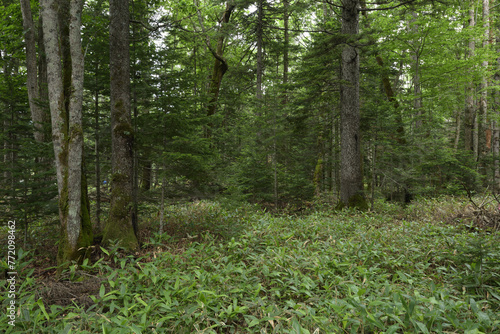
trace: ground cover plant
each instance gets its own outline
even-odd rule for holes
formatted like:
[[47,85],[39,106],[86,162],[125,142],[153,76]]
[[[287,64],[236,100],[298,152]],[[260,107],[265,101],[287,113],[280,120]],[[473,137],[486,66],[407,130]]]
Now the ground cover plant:
[[[450,208],[466,207],[466,201],[455,199],[414,202],[403,210],[400,206],[379,202],[377,212],[368,212],[311,210],[302,216],[269,213],[253,208],[226,208],[219,203],[205,202],[169,207],[164,235],[154,234],[158,227],[154,214],[143,230],[147,230],[142,251],[135,254],[124,254],[118,245],[106,249],[95,246],[100,260],[86,262],[79,268],[71,265],[57,284],[47,285],[47,278],[39,275],[30,253],[24,253],[20,260],[19,307],[16,327],[9,326],[5,311],[0,317],[0,331],[7,333],[498,333],[500,329],[500,239],[498,232],[476,229],[468,223],[459,223]],[[70,298],[49,298],[66,289]],[[2,295],[2,308],[6,308],[6,301]]]

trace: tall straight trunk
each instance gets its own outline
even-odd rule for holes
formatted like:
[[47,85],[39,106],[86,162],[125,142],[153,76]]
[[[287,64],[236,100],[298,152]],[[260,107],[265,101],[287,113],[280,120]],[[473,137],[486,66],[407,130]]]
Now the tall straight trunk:
[[164,230],[165,220],[164,222],[165,204],[165,191],[166,185],[165,168],[165,164],[164,162],[162,168],[163,172],[161,188],[161,193],[160,212],[159,219],[160,221],[159,234],[163,234]]
[[[413,61],[413,72],[414,106],[416,120],[415,123],[415,130],[421,127],[423,123],[422,120],[422,100],[420,78],[420,54],[421,44],[416,41],[413,45],[413,49],[411,52],[411,57]],[[418,12],[412,12],[412,17],[410,21],[410,29],[414,34],[418,34],[419,30],[419,26],[416,22],[418,18]]]
[[[133,140],[132,147],[132,201],[133,205],[132,220],[132,224],[136,237],[138,233],[138,222],[139,210],[138,206],[139,164],[139,159],[136,147],[136,142]],[[132,47],[133,47],[132,52],[133,56],[132,63],[132,75],[133,79],[131,87],[132,97],[132,106],[133,112],[131,122],[133,129],[133,133],[136,134],[138,130],[138,126],[137,122],[138,116],[138,104],[136,88],[136,84],[139,79],[135,64],[136,64],[136,26],[133,24],[132,31],[132,36],[133,40]],[[135,0],[132,0],[132,16],[136,16],[135,11]]]
[[283,104],[286,104],[288,102],[287,87],[288,82],[289,62],[289,0],[284,0],[284,12],[283,16],[284,30],[284,35],[283,58],[283,83],[284,87],[283,98]]
[[23,28],[25,32],[26,52],[27,84],[28,97],[31,114],[31,118],[35,129],[34,134],[35,140],[39,142],[46,142],[45,134],[43,130],[43,125],[45,121],[44,112],[40,105],[40,93],[38,80],[37,67],[36,44],[36,40],[35,27],[33,19],[29,0],[20,0],[23,22]]
[[256,80],[256,97],[260,102],[263,98],[262,81],[264,68],[263,61],[263,2],[265,0],[259,0],[257,6],[257,27],[256,31],[257,45],[257,57]]
[[263,0],[258,0],[257,5],[257,14],[256,37],[257,50],[256,61],[256,89],[255,93],[257,105],[255,114],[256,116],[256,145],[258,149],[263,146],[262,143],[262,139],[261,120],[263,108],[263,92],[262,83],[264,70],[263,55],[263,31],[264,7]]
[[67,133],[67,122],[66,111],[63,102],[65,100],[62,76],[62,68],[60,54],[59,36],[60,34],[57,22],[57,13],[55,9],[56,0],[41,0],[43,20],[44,38],[44,43],[46,52],[48,76],[48,89],[52,126],[52,135],[55,158],[59,199],[60,219],[64,228],[67,224],[67,211],[64,209],[67,205],[67,195],[63,193],[68,191],[67,186],[67,179],[65,179],[65,172],[67,168],[67,146],[65,142],[65,138]]
[[[484,142],[480,150],[483,155],[487,154],[488,151],[491,147],[491,129],[489,125],[487,120],[488,116],[487,114],[488,110],[488,100],[487,102],[488,94],[487,90],[488,88],[488,76],[489,75],[485,74],[482,79],[480,90],[481,91],[480,104],[480,114],[481,120],[480,125],[485,134],[483,138]],[[483,21],[484,33],[482,47],[487,48],[489,44],[490,35],[489,28],[490,30],[489,11],[489,0],[483,0],[482,4],[483,6],[483,16],[482,14]],[[485,59],[482,63],[483,68],[487,71],[489,65],[488,60]]]
[[359,32],[359,0],[345,0],[342,7],[342,33],[347,39],[346,43],[343,48],[341,58],[341,92],[340,96],[341,110],[341,139],[340,190],[340,199],[343,206],[354,207],[365,209],[367,205],[363,189],[363,181],[361,163],[360,111],[359,96],[359,51],[355,46]]
[[[283,61],[283,78],[282,76],[283,91],[282,104],[285,105],[288,103],[287,89],[286,86],[288,83],[289,61],[289,15],[288,10],[289,4],[288,0],[284,0],[284,11],[283,15],[284,31],[284,38]],[[273,170],[273,193],[275,205],[277,209],[279,202],[279,193],[278,166],[278,154],[277,131],[277,114],[278,108],[276,108],[273,113],[273,152],[272,156]],[[277,62],[277,75],[279,75],[279,59]]]
[[80,31],[83,2],[79,0],[71,0],[69,4],[63,0],[42,0],[42,6],[44,41],[47,60],[47,75],[49,90],[49,100],[52,124],[52,134],[55,157],[59,199],[59,213],[61,224],[61,237],[57,258],[61,268],[71,260],[81,260],[87,247],[92,244],[92,235],[85,178],[82,172],[83,166],[83,139],[82,116],[83,88],[84,66]]
[[[132,198],[133,204],[132,223],[136,236],[138,233],[138,222],[139,210],[138,206],[139,176],[139,157],[137,153],[136,147],[134,146],[132,151],[133,157],[133,182]],[[133,93],[133,130],[136,134],[138,130],[137,122],[138,116],[138,107],[136,91],[134,86]]]
[[[50,119],[48,103],[49,99],[48,94],[47,71],[47,64],[45,48],[43,40],[43,17],[40,13],[39,18],[38,26],[39,24],[38,33],[38,78],[39,100],[40,106],[43,110],[43,124],[50,124]],[[46,126],[44,129],[44,136],[47,141],[50,141],[50,126]]]
[[339,164],[339,136],[339,122],[335,111],[331,111],[331,133],[330,150],[330,154],[331,166],[330,171],[331,177],[330,189],[337,197],[339,194],[340,187]]
[[152,167],[152,162],[148,159],[144,164],[143,168],[142,169],[142,182],[141,186],[142,190],[147,191],[151,189],[151,185]]
[[376,187],[376,178],[377,148],[377,138],[375,135],[374,141],[372,145],[372,164],[371,168],[372,176],[371,185],[370,206],[370,210],[374,210],[375,189]]
[[[467,88],[466,101],[464,120],[464,147],[466,151],[470,151],[475,153],[473,154],[477,160],[477,153],[476,142],[474,133],[476,113],[474,97],[475,93],[475,88],[471,74],[471,80]],[[469,10],[469,26],[472,30],[475,26],[475,10],[474,8],[475,0],[471,0]],[[470,58],[474,57],[475,51],[475,40],[472,36],[469,41],[468,48],[468,57]]]
[[458,149],[460,137],[461,121],[461,112],[459,109],[456,113],[456,128],[455,132],[454,149],[456,151]]
[[493,172],[494,181],[493,182],[493,191],[498,192],[500,189],[500,133],[500,129],[497,121],[494,121],[492,125],[493,131],[493,136],[492,153],[494,161]]
[[80,231],[80,219],[82,215],[82,196],[82,192],[87,190],[82,190],[83,148],[83,131],[82,114],[83,92],[84,68],[84,58],[82,48],[80,28],[81,28],[81,19],[83,7],[83,0],[71,0],[70,5],[69,40],[71,63],[71,80],[69,98],[68,159],[68,185],[76,185],[68,193],[68,201],[69,207],[80,208],[79,210],[68,210],[68,236],[70,245],[75,244],[79,233],[71,233],[71,231]]
[[121,247],[128,249],[135,249],[139,246],[134,227],[133,206],[133,144],[134,134],[131,122],[130,91],[130,65],[129,42],[129,0],[110,0],[110,94],[111,116],[112,162],[111,195],[110,211],[109,218],[105,227],[103,238],[105,244],[113,240],[118,240]]
[[100,63],[96,62],[95,67],[95,84],[96,88],[94,94],[94,110],[95,144],[95,176],[96,198],[96,227],[97,231],[101,232],[102,230],[100,215],[101,215],[101,177],[100,154],[100,125],[99,118],[100,114],[99,105],[99,99],[98,76],[99,64]]
[[[500,126],[498,121],[493,121],[493,141],[492,150],[494,162],[494,173],[493,190],[497,192],[500,191]],[[496,51],[498,55],[496,61],[496,72],[493,79],[495,84],[499,85],[500,81],[500,29],[492,30],[492,43],[495,36],[495,43]],[[494,90],[493,94],[494,98],[494,110],[497,115],[500,109],[500,92]]]

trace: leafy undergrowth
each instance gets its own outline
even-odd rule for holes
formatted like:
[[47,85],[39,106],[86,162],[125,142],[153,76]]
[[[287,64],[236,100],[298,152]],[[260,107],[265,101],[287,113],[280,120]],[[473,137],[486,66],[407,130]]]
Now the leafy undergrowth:
[[[15,327],[9,326],[5,311],[0,318],[0,331],[8,333],[498,333],[500,329],[500,239],[498,232],[487,233],[429,219],[432,215],[413,216],[422,206],[410,206],[405,213],[386,205],[381,212],[359,213],[344,211],[336,214],[316,212],[301,217],[281,216],[246,210],[226,210],[214,203],[205,204],[195,209],[196,217],[188,218],[191,211],[182,207],[172,214],[167,231],[174,225],[179,231],[182,222],[196,225],[195,233],[189,233],[189,226],[178,236],[153,234],[141,256],[123,256],[117,247],[103,251],[108,254],[97,263],[84,265],[85,275],[70,269],[68,276],[80,284],[88,278],[103,278],[99,290],[89,296],[91,303],[78,303],[77,299],[70,305],[49,305],[36,292],[40,287],[27,269],[21,274],[20,291],[16,298],[20,305]],[[8,307],[4,298],[2,308]]]

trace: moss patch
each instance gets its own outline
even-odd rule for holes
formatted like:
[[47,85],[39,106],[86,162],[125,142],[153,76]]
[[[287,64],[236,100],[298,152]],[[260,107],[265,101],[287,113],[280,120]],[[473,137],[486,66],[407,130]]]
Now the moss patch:
[[117,245],[127,250],[135,250],[139,248],[139,244],[136,236],[133,229],[132,225],[131,220],[126,219],[118,220],[120,221],[112,220],[111,221],[111,216],[105,227],[102,242],[104,246],[109,246],[111,243],[111,241],[118,241]]
[[335,209],[337,210],[341,210],[347,207],[348,208],[352,208],[357,209],[361,211],[366,211],[370,208],[369,207],[368,203],[365,197],[361,193],[357,193],[349,198],[347,205],[341,201],[338,203]]
[[128,123],[124,122],[121,122],[113,128],[114,133],[117,135],[128,139],[133,138],[133,134],[134,134],[132,126]]
[[127,188],[125,186],[129,182],[129,178],[126,174],[120,173],[114,173],[112,176],[112,180],[113,188],[111,196],[112,198],[109,219],[104,229],[103,236],[103,245],[109,245],[112,240],[116,240],[119,242],[119,246],[129,250],[136,250],[139,246],[132,222],[132,199],[131,194],[127,192]]

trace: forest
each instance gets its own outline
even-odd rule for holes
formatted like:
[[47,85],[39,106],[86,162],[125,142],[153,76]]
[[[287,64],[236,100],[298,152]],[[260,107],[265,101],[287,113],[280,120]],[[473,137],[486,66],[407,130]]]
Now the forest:
[[9,333],[458,333],[500,333],[500,2],[491,0],[4,0],[0,1],[0,281],[0,332]]

